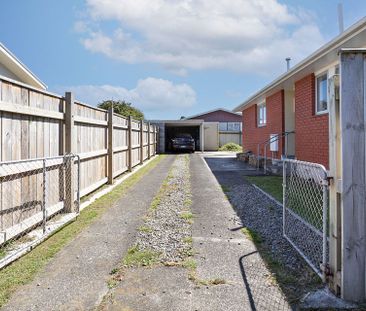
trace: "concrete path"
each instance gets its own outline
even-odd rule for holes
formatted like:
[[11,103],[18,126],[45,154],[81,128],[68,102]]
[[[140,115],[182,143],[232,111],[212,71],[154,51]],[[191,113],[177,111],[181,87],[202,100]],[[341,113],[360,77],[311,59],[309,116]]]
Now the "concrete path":
[[109,208],[104,215],[78,236],[61,251],[57,255],[35,279],[34,281],[16,291],[3,310],[43,310],[90,310],[99,304],[108,290],[107,283],[110,271],[117,266],[123,256],[134,241],[135,230],[142,222],[141,218],[145,213],[151,202],[164,180],[175,157],[170,156],[160,162],[154,169],[132,188],[128,192],[116,205]]
[[[193,228],[194,249],[198,251],[197,259],[198,263],[198,276],[203,279],[219,278],[225,280],[227,284],[204,288],[200,291],[196,291],[197,295],[193,296],[195,308],[193,310],[274,310],[287,310],[291,309],[279,287],[274,283],[270,273],[256,249],[252,241],[246,238],[241,231],[241,222],[222,190],[220,185],[202,158],[193,157],[191,173],[192,178],[193,200],[192,208],[196,218]],[[227,159],[221,163],[231,166],[236,165],[236,169],[247,169],[235,160]],[[220,168],[226,170],[225,165]]]
[[280,289],[273,281],[271,275],[257,251],[253,243],[240,232],[241,224],[220,186],[200,154],[195,154],[190,157],[192,200],[191,208],[194,215],[194,221],[192,230],[194,258],[197,263],[196,276],[197,280],[221,280],[218,285],[203,285],[188,280],[188,270],[182,267],[160,266],[149,268],[138,268],[128,269],[124,272],[122,281],[116,288],[109,293],[110,299],[103,305],[102,310],[158,311],[162,310],[183,311],[218,311],[271,310],[289,310],[290,307]]

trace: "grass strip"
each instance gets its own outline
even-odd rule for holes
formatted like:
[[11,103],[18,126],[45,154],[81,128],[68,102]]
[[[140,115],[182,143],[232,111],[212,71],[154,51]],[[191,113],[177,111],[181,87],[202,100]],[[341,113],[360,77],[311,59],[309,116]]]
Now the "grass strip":
[[0,309],[7,302],[11,295],[18,288],[22,285],[26,284],[33,280],[36,275],[65,245],[73,239],[81,232],[90,225],[110,207],[114,205],[126,192],[126,191],[137,183],[162,160],[165,156],[158,156],[145,166],[129,177],[121,184],[114,188],[112,191],[98,199],[85,209],[83,210],[75,221],[59,230],[29,253],[10,265],[0,271]]
[[245,179],[249,181],[251,183],[257,186],[269,194],[277,200],[282,203],[283,199],[283,191],[282,180],[283,180],[282,176],[246,176]]

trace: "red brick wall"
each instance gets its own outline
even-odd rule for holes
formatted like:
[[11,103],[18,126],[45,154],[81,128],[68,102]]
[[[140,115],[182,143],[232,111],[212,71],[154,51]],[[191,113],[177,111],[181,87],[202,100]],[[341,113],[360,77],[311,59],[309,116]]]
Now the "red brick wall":
[[241,122],[242,118],[242,116],[224,111],[222,110],[218,110],[213,112],[205,114],[200,115],[196,117],[189,119],[202,119],[207,122]]
[[[281,134],[284,130],[284,92],[282,90],[266,98],[266,103],[267,121],[266,126],[261,127],[257,127],[257,106],[255,105],[248,108],[243,111],[243,145],[244,151],[251,151],[257,155],[257,144],[262,142],[270,138],[270,134]],[[273,158],[280,158],[282,154],[283,142],[281,139],[279,145],[279,151],[273,154]],[[267,156],[272,158],[272,154],[269,150],[269,146],[267,146]],[[262,145],[259,155],[263,155],[264,150]]]
[[328,122],[328,114],[318,115],[315,114],[315,76],[312,74],[295,83],[295,126],[296,152],[295,152],[297,159],[310,162],[320,163],[327,167],[328,167],[329,155],[329,145]]

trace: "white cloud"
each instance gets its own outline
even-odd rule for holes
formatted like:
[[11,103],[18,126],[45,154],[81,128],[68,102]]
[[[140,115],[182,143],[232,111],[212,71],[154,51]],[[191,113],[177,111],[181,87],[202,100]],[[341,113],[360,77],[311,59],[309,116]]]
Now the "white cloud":
[[170,81],[149,77],[138,81],[136,87],[132,89],[109,85],[86,85],[63,87],[58,89],[68,90],[74,92],[75,98],[91,105],[95,105],[104,100],[112,99],[117,100],[124,100],[130,102],[136,107],[152,115],[159,111],[171,111],[175,109],[181,109],[181,110],[192,107],[196,104],[196,93],[188,84],[175,84]]
[[[130,64],[147,62],[160,64],[172,72],[182,75],[188,70],[215,69],[225,69],[246,72],[266,72],[284,67],[284,57],[291,56],[294,61],[298,61],[315,49],[323,42],[323,38],[310,13],[301,9],[291,9],[277,0],[153,0],[87,0],[89,19],[89,26],[85,31],[82,41],[86,49]],[[117,21],[117,25],[112,31],[103,29],[104,22]],[[76,24],[79,31],[82,24]]]

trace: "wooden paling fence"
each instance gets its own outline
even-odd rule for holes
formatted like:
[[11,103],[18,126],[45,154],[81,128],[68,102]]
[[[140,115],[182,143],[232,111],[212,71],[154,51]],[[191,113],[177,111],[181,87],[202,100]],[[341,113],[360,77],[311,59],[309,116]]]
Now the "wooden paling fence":
[[[99,109],[74,100],[73,94],[68,92],[63,96],[56,95],[0,76],[0,150],[1,162],[28,159],[52,157],[68,154],[77,154],[80,159],[80,197],[84,196],[94,191],[106,183],[113,184],[113,179],[125,172],[130,171],[135,167],[156,154],[157,138],[157,127],[145,122],[123,117],[110,111]],[[42,177],[36,174],[0,185],[0,233],[5,230],[8,225],[14,226],[23,221],[25,217],[31,217],[33,212],[38,213],[40,208],[28,209],[22,212],[22,206],[29,204],[31,195],[34,202],[41,202],[42,190]],[[56,176],[53,181],[53,175],[58,176],[56,172],[50,174],[51,187],[57,188],[59,182]],[[16,189],[22,189],[11,195],[4,196],[5,191],[10,194],[16,182]],[[2,220],[11,217],[11,222]],[[4,200],[5,196],[12,199]]]

